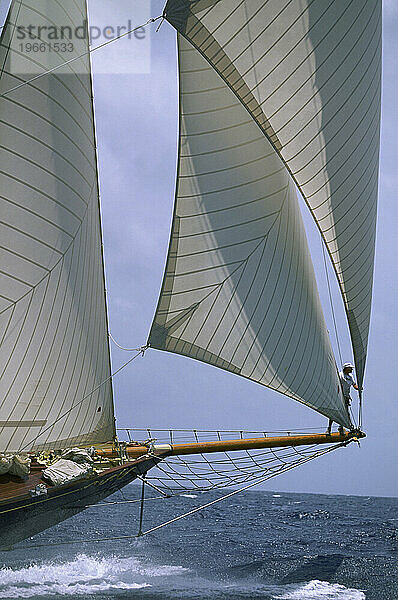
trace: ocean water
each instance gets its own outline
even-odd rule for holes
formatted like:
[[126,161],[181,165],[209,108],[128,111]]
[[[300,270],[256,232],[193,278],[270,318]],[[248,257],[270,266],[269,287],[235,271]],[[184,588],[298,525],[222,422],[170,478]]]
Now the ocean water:
[[[398,600],[397,554],[398,499],[386,498],[259,492],[245,492],[140,538],[94,542],[80,540],[106,537],[133,536],[137,533],[139,504],[133,503],[94,507],[0,555],[0,598],[47,598],[107,600],[116,599],[169,600],[173,599],[218,600],[258,599],[272,600]],[[145,503],[144,530],[161,523],[219,496],[220,492],[204,494],[194,492],[167,499],[155,499]],[[140,488],[133,484],[124,489],[124,498],[133,500],[139,498]],[[121,495],[117,494],[108,500],[122,500]],[[71,540],[73,544],[57,545]]]

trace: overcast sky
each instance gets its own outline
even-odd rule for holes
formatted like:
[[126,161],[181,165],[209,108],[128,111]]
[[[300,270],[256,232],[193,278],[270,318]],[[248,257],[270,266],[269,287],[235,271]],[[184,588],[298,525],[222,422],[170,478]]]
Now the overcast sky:
[[[177,139],[177,91],[175,33],[165,21],[157,34],[151,26],[151,68],[148,74],[98,75],[94,78],[95,98],[110,326],[112,334],[123,347],[136,347],[146,343],[159,292],[167,249],[174,193]],[[374,302],[369,351],[364,390],[364,428],[368,436],[359,447],[353,445],[275,479],[267,485],[268,489],[310,492],[372,495],[397,495],[396,434],[398,413],[395,374],[398,352],[396,345],[398,313],[397,307],[396,230],[397,217],[396,170],[398,128],[396,104],[398,3],[391,1],[384,4],[384,74],[378,232]],[[139,358],[114,379],[114,387],[118,426],[140,427],[203,428],[269,430],[319,426],[320,432],[326,428],[327,420],[309,409],[268,389],[216,368],[179,356],[150,349],[143,359]],[[336,348],[317,230],[303,207],[321,297],[333,344]],[[344,312],[334,283],[334,301],[339,321],[339,336],[343,349],[343,360],[352,360]],[[131,356],[112,347],[112,356],[114,369]],[[153,17],[162,13],[163,1],[153,0],[151,11]],[[100,62],[103,49],[97,52],[94,61],[94,72]],[[121,40],[119,46],[121,62],[124,54]]]

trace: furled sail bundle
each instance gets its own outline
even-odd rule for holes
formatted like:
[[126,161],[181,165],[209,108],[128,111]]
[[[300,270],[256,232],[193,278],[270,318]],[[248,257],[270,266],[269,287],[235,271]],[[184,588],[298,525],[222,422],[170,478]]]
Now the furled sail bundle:
[[206,59],[232,91],[282,159],[304,197],[323,236],[335,268],[347,314],[353,347],[358,381],[362,384],[366,360],[372,289],[378,173],[381,58],[381,1],[367,0],[359,2],[340,2],[325,0],[168,0],[165,10],[165,17]]
[[349,420],[343,403],[334,360],[319,300],[294,184],[280,157],[240,101],[203,56],[179,34],[178,47],[180,78],[180,137],[176,200],[169,253],[161,296],[149,338],[150,346],[195,358],[248,378],[291,397],[348,426]]
[[[44,11],[36,0],[13,1],[1,36],[0,59],[0,209],[1,213],[0,338],[0,449],[7,451],[45,447],[58,448],[78,444],[88,444],[112,440],[115,434],[111,383],[100,384],[110,378],[110,360],[108,347],[94,126],[88,37],[74,39],[74,49],[63,54],[56,52],[20,52],[22,26],[35,23],[39,15],[41,24],[47,27],[76,27],[86,20],[85,0],[65,3],[47,2]],[[34,78],[57,65],[84,54],[81,58],[57,71]]]

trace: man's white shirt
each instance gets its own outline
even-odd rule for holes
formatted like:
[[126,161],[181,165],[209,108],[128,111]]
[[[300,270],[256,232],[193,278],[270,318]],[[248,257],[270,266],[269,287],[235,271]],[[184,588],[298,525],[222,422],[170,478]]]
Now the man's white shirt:
[[343,395],[349,397],[350,395],[350,390],[351,386],[357,385],[353,378],[351,374],[346,374],[342,372],[339,372],[339,375],[341,383]]

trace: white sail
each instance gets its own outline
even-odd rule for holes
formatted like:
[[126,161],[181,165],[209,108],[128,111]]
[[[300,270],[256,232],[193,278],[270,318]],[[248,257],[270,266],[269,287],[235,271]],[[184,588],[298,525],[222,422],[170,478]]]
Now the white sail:
[[[46,446],[53,448],[109,441],[115,434],[106,315],[91,77],[87,37],[73,39],[74,49],[61,55],[55,50],[22,51],[17,27],[37,22],[38,14],[43,26],[75,28],[82,25],[86,15],[85,0],[63,3],[33,0],[12,2],[1,40],[0,57],[0,232],[0,451],[15,451]],[[43,76],[14,90],[25,81],[66,60],[85,53],[83,57],[58,71]]]
[[339,281],[349,323],[359,384],[363,379],[366,357],[372,291],[378,170],[380,101],[381,45],[381,0],[365,0],[358,2],[324,0],[168,0],[165,12],[167,19],[202,53],[228,84],[267,136],[289,169],[308,204],[324,238]]
[[349,419],[343,403],[334,360],[316,289],[315,280],[293,182],[278,154],[228,86],[200,54],[184,38],[179,37],[180,99],[180,128],[179,159],[175,208],[169,252],[163,287],[148,342],[152,347],[189,356],[238,374],[285,394],[348,426]]

